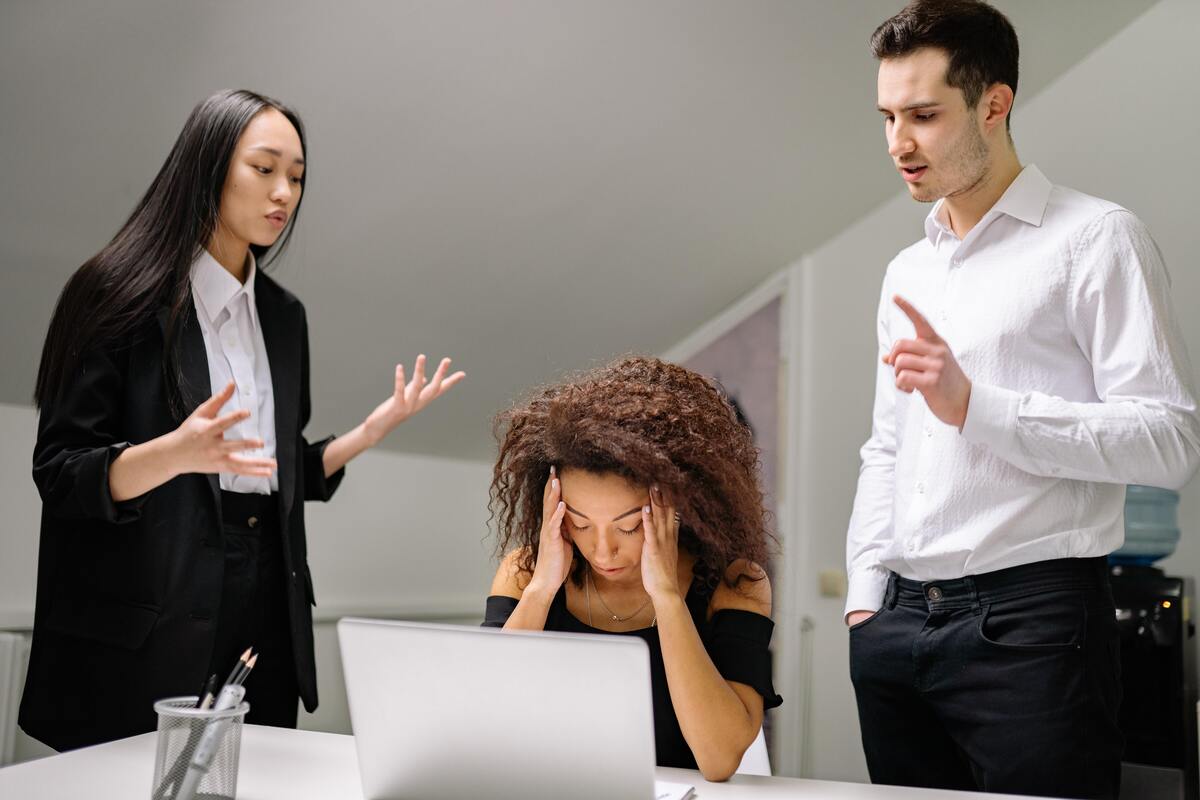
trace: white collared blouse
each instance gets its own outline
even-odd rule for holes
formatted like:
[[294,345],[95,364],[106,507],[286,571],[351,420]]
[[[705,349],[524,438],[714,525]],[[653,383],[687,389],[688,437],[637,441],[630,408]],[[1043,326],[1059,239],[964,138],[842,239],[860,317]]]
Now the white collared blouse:
[[[192,294],[204,343],[212,392],[217,393],[231,381],[237,385],[233,396],[220,411],[222,415],[248,408],[251,416],[226,430],[225,439],[261,439],[266,445],[260,450],[242,451],[243,456],[274,458],[276,451],[275,410],[269,362],[256,306],[254,288],[256,265],[253,255],[248,253],[249,266],[245,283],[240,283],[203,248],[191,267]],[[278,490],[278,470],[268,478],[220,473],[219,482],[221,490],[244,493],[269,494]]]

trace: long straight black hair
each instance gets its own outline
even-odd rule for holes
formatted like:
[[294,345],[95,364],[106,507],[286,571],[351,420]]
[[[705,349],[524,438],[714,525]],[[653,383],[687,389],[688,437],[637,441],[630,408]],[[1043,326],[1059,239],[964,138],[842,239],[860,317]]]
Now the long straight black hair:
[[[212,235],[218,220],[220,200],[232,155],[246,126],[259,113],[271,107],[286,116],[298,133],[304,153],[307,149],[303,124],[297,113],[277,101],[249,90],[222,90],[194,107],[160,171],[126,222],[108,244],[75,272],[63,289],[50,322],[40,362],[33,400],[40,410],[59,399],[87,351],[129,346],[144,326],[164,308],[169,309],[163,352],[162,369],[170,411],[182,419],[186,405],[182,395],[178,340],[190,306],[190,267]],[[279,239],[270,247],[250,245],[260,266],[266,266],[287,246],[299,209],[299,201]],[[301,178],[302,189],[308,174],[307,166]]]

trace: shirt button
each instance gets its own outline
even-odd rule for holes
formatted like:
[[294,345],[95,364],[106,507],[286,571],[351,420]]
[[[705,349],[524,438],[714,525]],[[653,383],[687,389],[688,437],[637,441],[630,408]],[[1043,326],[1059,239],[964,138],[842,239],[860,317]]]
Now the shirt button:
[[927,437],[931,437],[933,433],[933,431],[931,427],[927,426],[924,428],[924,432],[926,436]]
[[915,489],[918,494],[923,494],[924,490],[924,483],[916,483]]
[[928,587],[927,596],[930,601],[935,602],[940,601],[943,597],[943,591],[937,586]]
[[255,516],[250,516],[247,520],[247,526],[250,528],[255,528],[260,520]]

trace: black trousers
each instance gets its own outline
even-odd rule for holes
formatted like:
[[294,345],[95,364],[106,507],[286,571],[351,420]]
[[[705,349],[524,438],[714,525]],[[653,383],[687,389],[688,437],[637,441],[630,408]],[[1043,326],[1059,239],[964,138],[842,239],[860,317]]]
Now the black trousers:
[[882,610],[850,629],[850,666],[871,782],[877,783],[1075,798],[1115,798],[1119,790],[1123,738],[1117,724],[1120,696],[1118,635],[1105,558],[1052,560],[954,580],[921,583],[891,575]]
[[255,666],[245,683],[246,699],[250,706],[246,723],[292,728],[297,724],[299,695],[288,613],[286,576],[276,496],[222,492],[224,563],[224,579],[211,670],[223,682],[244,650],[252,646],[259,656]]

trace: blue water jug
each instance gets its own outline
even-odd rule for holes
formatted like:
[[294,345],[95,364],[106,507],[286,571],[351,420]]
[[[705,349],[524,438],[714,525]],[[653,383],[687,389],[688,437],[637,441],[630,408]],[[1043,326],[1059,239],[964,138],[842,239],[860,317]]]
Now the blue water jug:
[[1172,554],[1179,541],[1178,513],[1179,494],[1175,491],[1131,484],[1127,489],[1125,509],[1125,541],[1123,546],[1108,557],[1111,563],[1118,564],[1149,565]]

